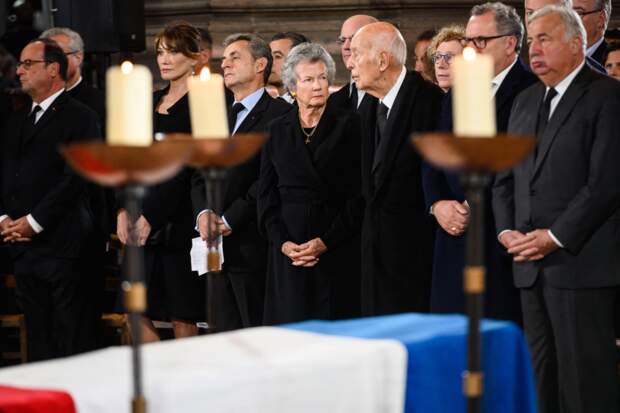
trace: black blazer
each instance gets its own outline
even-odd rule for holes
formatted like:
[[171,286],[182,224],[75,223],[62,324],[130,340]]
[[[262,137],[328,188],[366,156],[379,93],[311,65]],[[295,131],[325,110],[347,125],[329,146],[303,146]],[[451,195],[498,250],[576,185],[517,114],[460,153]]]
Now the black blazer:
[[75,258],[79,256],[85,240],[93,231],[93,215],[86,187],[86,182],[75,174],[60,155],[59,146],[68,143],[100,138],[100,130],[96,113],[79,102],[62,93],[43,114],[30,133],[24,133],[24,126],[31,108],[12,114],[4,129],[1,152],[0,173],[0,215],[8,214],[14,220],[30,213],[44,229],[41,233],[34,236],[32,242],[11,244],[11,250],[15,256],[29,249],[45,256],[68,258]]
[[84,104],[96,112],[99,118],[99,121],[104,131],[105,128],[106,117],[105,104],[105,93],[86,84],[84,78],[80,83],[71,90],[67,92],[68,95]]
[[606,56],[607,47],[607,43],[604,39],[603,41],[599,46],[594,52],[591,57],[594,60],[600,64],[604,69],[605,62],[604,60]]
[[365,133],[362,144],[362,191],[366,204],[362,229],[362,301],[363,311],[368,314],[375,314],[427,310],[431,268],[432,244],[429,240],[432,236],[430,221],[426,213],[422,186],[421,159],[410,143],[410,135],[415,132],[435,130],[438,119],[442,93],[438,87],[426,81],[416,72],[408,71],[389,115],[382,140],[375,158],[374,135],[378,100],[373,97],[370,104],[359,111],[363,120],[361,133]]
[[[264,253],[256,249],[259,237],[256,221],[256,183],[259,177],[260,163],[260,152],[248,161],[228,170],[227,177],[222,189],[222,211],[219,210],[233,230],[232,234],[224,239],[225,259],[227,265],[237,267],[252,267],[264,261]],[[266,131],[268,123],[291,110],[293,106],[280,99],[274,99],[265,91],[260,99],[252,110],[245,118],[235,133],[240,134]],[[194,219],[204,208],[213,209],[215,208],[206,204],[206,198],[204,181],[200,173],[196,172],[192,179],[192,199],[194,210]]]
[[[537,156],[533,154],[512,170],[498,176],[493,189],[493,207],[498,232],[507,229],[516,229],[524,233],[539,228],[548,228],[565,247],[536,262],[514,263],[513,268],[516,287],[528,287],[533,285],[541,269],[550,285],[561,288],[594,288],[620,284],[620,261],[617,256],[620,249],[620,170],[617,165],[620,154],[620,140],[617,135],[620,127],[620,82],[595,72],[586,65],[579,73],[560,100],[543,135],[538,137]],[[527,89],[516,99],[510,119],[509,133],[535,135],[537,116],[546,88],[540,83]]]
[[369,104],[372,98],[369,94],[364,94],[362,101],[357,108],[354,108],[352,102],[350,94],[350,89],[351,83],[349,82],[340,89],[329,96],[328,102],[328,106],[345,110],[356,110],[358,111],[363,110],[363,107]]

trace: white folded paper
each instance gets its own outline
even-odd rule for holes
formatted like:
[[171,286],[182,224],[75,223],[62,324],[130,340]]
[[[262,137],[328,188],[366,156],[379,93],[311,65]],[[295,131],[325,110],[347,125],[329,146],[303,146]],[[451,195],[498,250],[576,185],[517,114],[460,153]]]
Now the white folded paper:
[[[198,276],[207,273],[207,258],[208,252],[207,243],[199,237],[192,239],[192,247],[190,252],[191,266],[191,270],[198,272]],[[221,234],[216,242],[218,252],[220,257],[220,262],[224,264],[224,259],[223,240]],[[211,247],[215,249],[216,247]]]

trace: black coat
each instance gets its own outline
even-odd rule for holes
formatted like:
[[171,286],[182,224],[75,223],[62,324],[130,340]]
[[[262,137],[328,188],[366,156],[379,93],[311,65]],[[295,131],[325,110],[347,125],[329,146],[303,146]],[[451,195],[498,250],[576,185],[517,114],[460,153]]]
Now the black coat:
[[328,105],[345,110],[361,110],[365,105],[369,104],[372,99],[371,95],[365,94],[363,95],[362,102],[356,107],[353,106],[353,102],[351,96],[351,83],[346,83],[342,88],[335,92],[330,95],[328,101]]
[[[258,232],[256,221],[256,188],[254,184],[258,179],[260,167],[260,151],[247,162],[229,169],[222,191],[222,211],[220,211],[232,229],[232,234],[224,238],[225,266],[239,268],[264,268],[266,260],[266,244]],[[260,99],[252,110],[245,118],[237,130],[235,134],[239,134],[265,131],[269,122],[291,110],[292,106],[280,99],[274,99],[265,91]],[[200,173],[196,172],[192,180],[192,197],[194,209],[194,220],[198,213],[206,208],[215,210],[213,206],[206,205],[206,195],[204,181]]]
[[59,146],[63,144],[100,138],[100,132],[97,116],[91,109],[62,93],[43,114],[30,133],[22,133],[30,109],[12,114],[3,131],[0,167],[0,215],[9,215],[13,220],[29,214],[44,228],[43,232],[34,236],[32,242],[11,244],[11,250],[16,257],[28,249],[40,255],[58,258],[77,258],[83,250],[85,240],[94,230],[94,219],[86,187],[86,182],[75,174],[61,156]]
[[362,232],[362,309],[365,314],[381,314],[411,311],[428,311],[432,257],[432,224],[426,211],[422,186],[421,159],[410,143],[411,133],[435,130],[438,121],[442,92],[438,87],[427,82],[416,72],[408,72],[388,117],[385,133],[375,159],[374,140],[377,100],[371,97],[371,103],[361,111],[363,139],[362,148],[362,188],[365,204]]
[[[521,322],[521,315],[518,291],[512,284],[512,260],[497,240],[492,207],[491,184],[486,191],[485,203],[484,240],[485,264],[487,272],[484,316]],[[431,295],[431,312],[465,312],[465,298],[462,281],[465,262],[466,235],[456,237],[447,233],[437,224],[435,243],[432,290]],[[519,59],[504,79],[495,96],[497,131],[503,132],[507,131],[509,118],[514,100],[519,93],[538,80]],[[436,202],[442,200],[456,200],[462,203],[466,197],[460,182],[460,173],[445,172],[424,164],[424,187],[426,198],[427,210]],[[451,94],[449,91],[445,98],[440,125],[441,130],[452,131],[452,103]]]
[[105,93],[86,84],[83,78],[80,83],[67,92],[68,95],[84,104],[97,113],[101,125],[104,131],[106,119]]
[[605,40],[604,40],[594,52],[591,57],[594,60],[604,67],[607,49],[607,44]]
[[[533,154],[511,171],[498,175],[493,190],[493,206],[497,231],[515,229],[525,233],[538,228],[548,228],[565,247],[552,253],[540,261],[513,264],[514,281],[518,288],[527,288],[534,284],[541,270],[545,270],[545,282],[556,288],[593,288],[620,285],[620,262],[617,255],[620,247],[620,170],[616,165],[620,157],[620,141],[617,136],[620,128],[620,83],[609,77],[598,74],[585,65],[562,97],[551,117],[545,132],[539,140],[536,159]],[[510,119],[509,132],[524,135],[535,135],[537,115],[545,90],[544,84],[536,84],[525,91],[516,99]]]
[[[361,177],[360,172],[360,118],[353,112],[328,107],[323,114],[310,143],[305,145],[298,118],[298,111],[293,111],[273,122],[269,130],[271,136],[263,151],[258,197],[259,221],[269,240],[269,259],[265,301],[265,324],[273,324],[317,318],[325,319],[350,318],[360,314],[359,295],[360,288],[359,271],[359,227],[355,218],[360,208]],[[281,251],[282,244],[287,241],[300,244],[318,237],[328,246],[316,266],[309,268],[296,267]]]

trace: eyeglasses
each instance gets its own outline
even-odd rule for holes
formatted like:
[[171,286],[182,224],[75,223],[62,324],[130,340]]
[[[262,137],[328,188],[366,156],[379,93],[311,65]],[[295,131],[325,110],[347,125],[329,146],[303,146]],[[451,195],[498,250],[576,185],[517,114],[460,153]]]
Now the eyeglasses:
[[574,9],[575,12],[582,18],[588,15],[601,12],[604,9],[600,8],[602,9],[597,9],[589,11],[584,10],[580,9]]
[[460,40],[461,45],[464,47],[468,46],[472,41],[477,49],[484,49],[487,45],[488,41],[504,37],[510,36],[514,36],[514,33],[509,33],[493,36],[480,36],[472,38],[465,37]]
[[437,64],[442,60],[443,60],[445,64],[450,65],[450,64],[452,60],[455,55],[452,53],[440,54],[442,53],[435,53],[435,54],[431,56],[431,59],[433,64]]
[[23,66],[25,70],[30,70],[33,65],[37,63],[49,63],[49,61],[45,60],[34,60],[28,59],[26,60],[17,62],[17,69],[21,66]]
[[347,40],[351,41],[354,36],[353,35],[351,36],[339,36],[337,39],[337,43],[341,45],[343,45]]

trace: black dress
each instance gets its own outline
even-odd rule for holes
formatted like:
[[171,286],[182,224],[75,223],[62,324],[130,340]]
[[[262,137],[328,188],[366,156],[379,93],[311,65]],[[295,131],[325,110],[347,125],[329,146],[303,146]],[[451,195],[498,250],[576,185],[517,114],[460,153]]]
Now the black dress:
[[[197,236],[191,201],[191,169],[185,168],[176,176],[170,180],[149,189],[143,205],[143,214],[151,226],[151,232],[145,248],[145,276],[148,288],[148,305],[147,316],[152,319],[163,320],[172,319],[190,321],[205,320],[205,309],[204,298],[205,294],[204,279],[191,270],[190,252],[191,248],[191,239]],[[187,94],[168,109],[168,114],[154,113],[154,133],[191,132],[188,98]],[[168,91],[168,88],[154,93],[153,101],[156,108],[158,103]]]
[[[269,130],[271,138],[263,148],[258,200],[259,224],[268,237],[269,245],[264,318],[265,324],[275,324],[316,318],[325,319],[351,318],[360,315],[360,258],[359,227],[354,225],[355,210],[359,210],[361,180],[360,165],[360,122],[357,114],[327,107],[310,142],[306,145],[296,110],[274,121]],[[317,237],[321,238],[328,248],[314,268],[293,267],[291,260],[281,252],[281,245],[287,241],[303,243]]]

